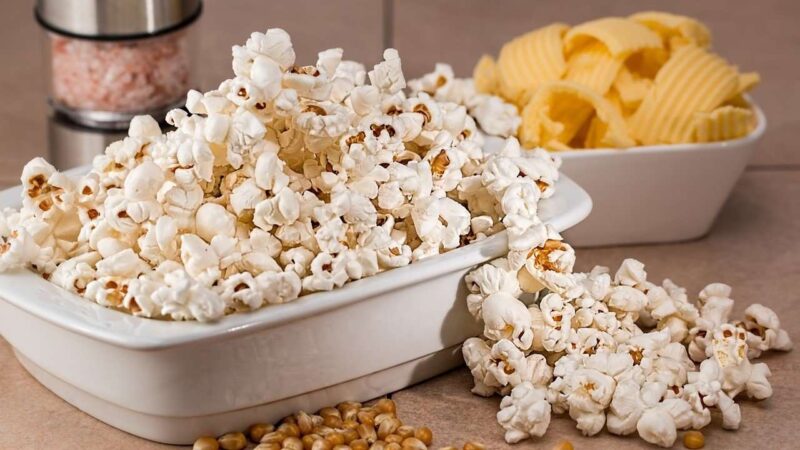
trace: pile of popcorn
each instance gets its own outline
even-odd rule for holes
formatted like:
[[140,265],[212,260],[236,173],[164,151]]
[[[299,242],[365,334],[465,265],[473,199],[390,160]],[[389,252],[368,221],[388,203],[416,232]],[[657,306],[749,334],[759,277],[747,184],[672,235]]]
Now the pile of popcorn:
[[[484,324],[483,338],[471,338],[463,344],[463,356],[474,378],[473,393],[484,396],[504,395],[497,418],[509,443],[545,434],[553,413],[568,413],[584,435],[595,435],[605,427],[613,434],[626,435],[636,432],[645,441],[665,447],[673,446],[678,430],[703,428],[710,423],[713,410],[721,414],[723,429],[738,429],[741,421],[740,406],[734,401],[739,395],[758,400],[772,396],[767,364],[750,362],[768,350],[789,351],[793,345],[774,312],[760,303],[748,306],[741,321],[730,320],[733,303],[730,286],[713,282],[702,290],[696,303],[690,301],[685,290],[667,279],[660,285],[648,281],[643,263],[627,258],[613,276],[606,267],[595,267],[590,273],[569,273],[572,252],[565,244],[550,240],[534,249],[521,269],[504,257],[478,268],[466,277],[469,311]],[[536,302],[524,303],[525,295],[535,294]]]
[[544,151],[523,152],[514,138],[497,154],[484,154],[474,114],[485,128],[510,134],[517,126],[496,113],[503,103],[490,96],[475,96],[471,81],[455,79],[448,66],[440,66],[433,75],[411,82],[408,94],[397,50],[385,50],[384,59],[369,72],[359,63],[343,60],[341,48],[322,51],[315,66],[297,66],[289,35],[279,28],[252,34],[244,46],[233,47],[233,77],[206,94],[191,90],[187,97],[187,110],[171,110],[166,120],[177,129],[163,134],[154,119],[140,115],[131,122],[128,138],[112,144],[94,160],[91,171],[75,182],[39,157],[24,166],[22,209],[0,211],[0,271],[30,267],[57,285],[104,306],[151,318],[209,321],[230,313],[291,301],[304,294],[334,289],[352,281],[445,252],[508,228],[513,248],[530,248],[538,233],[553,233],[536,216],[538,200],[552,195],[559,163]]

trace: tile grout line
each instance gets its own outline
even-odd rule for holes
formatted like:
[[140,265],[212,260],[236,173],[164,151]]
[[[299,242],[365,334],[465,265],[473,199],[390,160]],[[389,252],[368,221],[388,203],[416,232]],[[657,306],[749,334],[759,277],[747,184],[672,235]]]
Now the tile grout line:
[[774,164],[770,165],[755,165],[746,167],[745,171],[749,172],[768,171],[800,171],[800,164]]

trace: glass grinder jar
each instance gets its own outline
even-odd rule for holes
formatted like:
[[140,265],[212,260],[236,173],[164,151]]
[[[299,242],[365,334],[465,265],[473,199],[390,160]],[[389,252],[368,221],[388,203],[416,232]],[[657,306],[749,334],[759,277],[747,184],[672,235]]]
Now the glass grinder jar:
[[34,14],[44,30],[43,42],[47,75],[48,100],[55,111],[80,125],[107,130],[126,130],[131,118],[140,114],[150,114],[161,122],[169,110],[181,106],[189,89],[195,87],[192,68],[194,40],[190,34],[202,8],[202,0],[37,0]]

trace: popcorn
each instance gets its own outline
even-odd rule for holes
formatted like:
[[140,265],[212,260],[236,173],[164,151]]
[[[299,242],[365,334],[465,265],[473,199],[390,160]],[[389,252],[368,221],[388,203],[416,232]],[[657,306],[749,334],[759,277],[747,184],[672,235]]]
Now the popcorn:
[[694,411],[701,413],[702,422],[693,425],[693,428],[700,428],[711,421],[709,407],[718,407],[722,414],[723,421],[722,426],[726,429],[738,429],[741,421],[740,407],[722,390],[721,380],[722,376],[719,364],[713,359],[707,359],[700,364],[699,371],[688,373],[688,383],[684,388],[684,397],[688,400]]
[[524,382],[529,382],[536,386],[545,387],[550,381],[552,377],[552,370],[547,364],[544,357],[538,354],[527,356],[510,341],[506,339],[501,339],[490,350],[487,371],[501,386],[513,388]]
[[52,219],[68,208],[70,201],[73,197],[73,186],[69,179],[56,171],[54,167],[41,158],[36,158],[24,166],[21,178],[23,189],[22,204],[25,209],[31,211],[35,217],[45,219]]
[[220,236],[233,237],[236,231],[236,217],[225,209],[223,206],[213,203],[206,203],[197,210],[196,217],[196,230],[198,235],[206,241],[210,243],[215,236]]
[[78,294],[83,294],[86,290],[88,284],[96,278],[96,274],[95,265],[101,260],[101,256],[96,252],[88,252],[69,259],[61,263],[52,274],[51,281],[55,284],[65,289]]
[[614,379],[598,370],[584,368],[567,375],[564,379],[564,384],[558,383],[557,385],[562,387],[566,400],[570,417],[576,421],[578,429],[582,431],[584,435],[590,436],[598,433],[605,423],[605,416],[604,411],[609,405],[616,386]]
[[509,339],[521,349],[526,350],[531,346],[533,338],[533,332],[531,327],[530,314],[524,304],[513,296],[504,292],[498,292],[488,296],[483,302],[481,315],[484,322],[484,335],[488,338],[496,340]]
[[328,253],[318,253],[316,257],[312,260],[310,269],[311,274],[304,278],[302,282],[303,289],[309,292],[322,291],[327,291],[331,290],[335,287],[341,287],[349,278],[343,260]]
[[185,272],[195,280],[203,280],[206,284],[210,284],[220,276],[219,269],[220,260],[213,248],[198,236],[193,234],[183,234],[180,238],[180,256],[185,268]]
[[666,400],[661,404],[645,411],[637,423],[637,430],[641,438],[650,443],[665,447],[671,447],[677,437],[677,427],[676,422],[682,417],[686,417],[688,408],[688,404],[679,399]]
[[644,284],[647,278],[647,274],[644,269],[644,264],[634,259],[629,258],[624,260],[618,271],[616,273],[614,279],[615,283],[626,286],[636,287]]
[[303,247],[297,247],[281,252],[280,257],[280,262],[285,271],[295,273],[301,277],[305,276],[310,270],[311,263],[315,256],[315,254],[309,250]]
[[792,349],[793,345],[786,330],[782,329],[778,318],[775,312],[765,306],[756,303],[746,307],[744,320],[740,325],[747,331],[748,357],[753,358],[758,357],[763,351],[774,350],[788,351]]
[[175,219],[179,229],[192,229],[194,225],[194,216],[197,209],[201,206],[204,194],[199,185],[194,184],[180,185],[172,181],[166,181],[157,194],[157,201],[163,205],[164,213]]
[[637,425],[645,411],[657,405],[666,393],[667,386],[659,382],[648,382],[641,386],[634,379],[626,379],[619,382],[614,392],[607,416],[607,427],[612,434],[625,435],[630,434],[637,430]]
[[[284,30],[277,28],[270,29],[265,33],[252,33],[245,46],[249,54],[262,55],[271,59],[280,65],[282,69],[287,69],[295,62],[295,55],[289,35]],[[234,71],[236,71],[236,56],[234,53]]]
[[162,285],[152,293],[152,298],[155,303],[161,305],[161,313],[175,320],[197,320],[203,322],[214,320],[222,316],[225,310],[225,303],[223,299],[208,288],[197,281],[185,270],[178,268],[164,274]]
[[143,116],[136,116],[131,120],[128,134],[131,137],[143,139],[154,138],[161,135],[161,131],[157,121],[150,116]]
[[101,277],[117,277],[127,279],[135,278],[148,269],[147,265],[132,249],[128,248],[108,257],[96,262],[97,275]]
[[270,304],[279,304],[289,302],[297,298],[301,291],[301,279],[295,272],[263,272],[255,278],[261,288],[262,293],[266,302]]
[[384,61],[375,66],[373,70],[368,73],[369,78],[373,86],[377,87],[383,93],[394,94],[406,86],[402,71],[400,58],[396,49],[386,49],[383,54]]
[[705,287],[701,292],[699,296],[700,310],[700,316],[696,322],[696,326],[690,330],[690,341],[688,349],[690,355],[694,361],[701,361],[706,358],[706,350],[710,346],[713,333],[715,329],[723,324],[728,322],[734,303],[730,297],[731,291],[730,287],[721,283],[715,283]]
[[[721,410],[724,428],[738,429],[742,415],[734,399],[740,392],[757,399],[770,397],[769,370],[764,363],[751,363],[748,356],[761,354],[748,351],[748,342],[774,349],[790,349],[791,343],[773,313],[760,305],[751,306],[742,322],[728,323],[732,305],[729,286],[717,283],[707,286],[699,295],[699,309],[688,300],[685,290],[666,279],[660,287],[648,281],[643,264],[634,260],[625,260],[613,278],[606,267],[596,267],[586,274],[563,270],[564,284],[546,287],[527,270],[544,246],[538,245],[514,278],[513,253],[471,271],[465,278],[468,293],[467,306],[473,315],[484,322],[483,338],[468,339],[463,348],[465,360],[475,379],[474,393],[481,395],[508,394],[509,387],[547,383],[544,400],[556,414],[568,413],[585,435],[595,435],[606,425],[611,433],[626,435],[637,431],[642,440],[662,446],[672,446],[679,429],[700,429],[711,423],[711,407]],[[513,425],[514,410],[503,411],[514,399],[505,397],[497,420],[507,430],[506,439],[512,443],[535,434]],[[526,322],[512,319],[521,316],[522,292],[535,292]],[[526,378],[532,360],[542,377]],[[499,191],[511,186],[494,177],[491,181]],[[544,264],[533,265],[541,280]],[[758,336],[765,336],[776,345],[765,344]],[[528,346],[527,326],[533,335]],[[559,240],[548,245],[558,249]],[[698,369],[693,360],[702,360]]]
[[547,401],[544,388],[536,386],[529,382],[525,382],[515,387],[508,396],[504,397],[500,405],[500,410],[497,414],[497,420],[506,431],[505,440],[509,443],[515,443],[533,436],[543,436],[549,426],[551,409],[550,405]]
[[153,224],[148,224],[146,233],[138,239],[139,250],[139,255],[152,264],[156,265],[168,259],[177,259],[178,253],[178,246],[176,240],[178,233],[177,223],[171,216],[162,216]]
[[762,363],[751,364],[747,356],[746,333],[732,324],[723,324],[713,334],[711,351],[714,359],[720,366],[722,373],[722,388],[731,398],[735,398],[740,392],[744,392],[750,397],[761,399],[771,397],[772,389],[767,379],[771,374],[766,364]]
[[123,301],[127,294],[129,280],[110,276],[100,277],[88,283],[86,287],[85,296],[92,299],[97,303],[103,306],[112,307],[123,307]]
[[482,130],[488,134],[506,138],[515,135],[522,121],[518,113],[517,109],[513,104],[507,103],[497,96],[477,95],[470,100],[470,107],[469,112],[473,116],[480,126]]
[[22,268],[39,260],[43,250],[35,243],[33,239],[25,229],[14,228],[9,232],[7,236],[0,237],[0,270],[5,271]]
[[218,294],[228,306],[237,309],[245,307],[251,310],[257,309],[264,303],[264,296],[260,289],[260,285],[250,273],[244,272],[245,273],[236,274],[226,279],[218,286],[216,290]]
[[[258,186],[256,181],[252,179],[247,179],[233,189],[229,197],[230,206],[236,216],[242,216],[245,212],[254,210],[257,205],[266,199],[266,194],[264,189]],[[261,169],[265,172],[269,172],[269,169]]]
[[254,222],[257,226],[266,231],[271,230],[274,225],[282,225],[286,226],[291,225],[299,219],[300,213],[300,206],[302,199],[298,194],[288,189],[283,189],[275,196],[264,200],[256,205],[254,216]]
[[672,342],[683,342],[689,334],[689,327],[696,323],[699,313],[695,305],[690,303],[683,289],[676,289],[673,283],[669,280],[664,280],[663,287],[657,286],[646,287],[647,302],[644,311],[639,312],[642,316],[641,322],[651,325],[655,325],[660,329],[669,329]]
[[524,267],[520,269],[518,274],[520,285],[525,292],[537,292],[544,287],[557,292],[564,292],[574,285],[574,280],[569,275],[575,262],[574,251],[570,244],[563,243],[558,235],[548,228],[547,230],[548,238],[543,242],[535,246],[529,253],[524,263]]
[[571,323],[575,314],[574,307],[563,299],[558,293],[551,293],[546,296],[540,301],[539,306],[544,323],[540,334],[542,335],[542,347],[546,350],[554,352],[559,352],[565,350],[572,335]]
[[640,291],[632,287],[623,285],[614,287],[610,293],[608,303],[609,307],[622,313],[637,313],[646,307],[648,301],[646,295]]
[[506,260],[500,259],[496,259],[490,264],[486,264],[471,272],[465,277],[465,281],[471,293],[467,298],[468,306],[471,313],[477,318],[481,317],[481,310],[483,301],[485,297],[498,292],[504,292],[517,297],[521,292],[517,279],[516,274],[508,269]]
[[462,344],[462,352],[466,365],[470,370],[474,380],[474,386],[471,391],[477,395],[488,397],[496,393],[501,386],[500,384],[488,370],[491,348],[487,345],[485,341],[479,338],[469,338]]
[[134,201],[154,201],[159,190],[165,179],[163,171],[154,162],[147,160],[130,171],[124,182],[123,187],[124,196],[127,200]]

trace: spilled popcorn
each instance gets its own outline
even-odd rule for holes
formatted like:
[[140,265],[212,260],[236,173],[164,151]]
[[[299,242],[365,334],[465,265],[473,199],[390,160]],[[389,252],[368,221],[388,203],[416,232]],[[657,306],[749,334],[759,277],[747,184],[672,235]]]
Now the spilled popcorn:
[[411,82],[408,94],[398,51],[386,49],[383,61],[369,71],[363,65],[342,59],[342,49],[321,51],[315,66],[297,66],[289,34],[274,28],[265,33],[253,33],[244,46],[233,47],[233,77],[206,94],[191,90],[187,97],[187,110],[171,110],[166,120],[177,129],[163,134],[155,120],[142,115],[131,122],[128,138],[112,144],[94,160],[89,173],[75,181],[39,157],[24,166],[22,209],[0,211],[0,272],[27,266],[61,287],[104,306],[149,318],[210,321],[228,314],[288,302],[308,293],[332,290],[344,284],[463,246],[508,228],[513,246],[521,252],[540,234],[554,234],[536,215],[538,201],[553,194],[559,163],[544,151],[523,152],[514,138],[497,154],[483,154],[482,136],[470,112],[483,120],[482,127],[509,134],[517,122],[494,110],[505,108],[499,98],[475,95],[470,80],[455,80],[449,67],[441,65],[436,74]]
[[[678,430],[705,428],[711,421],[712,411],[718,411],[725,429],[738,429],[742,419],[737,397],[760,400],[772,396],[768,365],[750,361],[768,350],[790,351],[792,343],[773,311],[759,303],[749,306],[742,321],[731,320],[732,303],[730,286],[719,283],[710,284],[701,291],[696,302],[690,302],[685,290],[667,279],[660,285],[648,281],[643,263],[628,258],[613,275],[604,267],[595,267],[590,273],[571,273],[571,264],[562,264],[563,259],[572,262],[572,250],[566,245],[542,236],[521,267],[503,257],[473,271],[466,278],[469,311],[486,325],[482,337],[469,338],[463,345],[463,356],[474,378],[473,393],[484,396],[503,395],[497,420],[504,429],[506,442],[513,443],[546,433],[552,414],[568,414],[582,433],[590,437],[605,428],[615,435],[638,434],[644,441],[665,447],[673,446]],[[536,301],[524,303],[523,294],[535,294]]]

